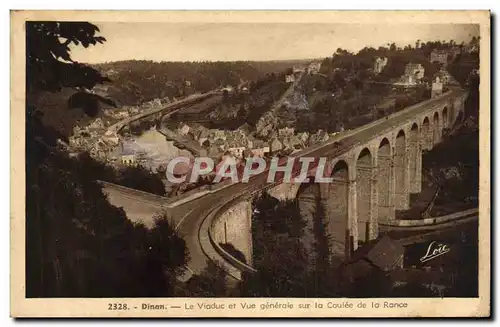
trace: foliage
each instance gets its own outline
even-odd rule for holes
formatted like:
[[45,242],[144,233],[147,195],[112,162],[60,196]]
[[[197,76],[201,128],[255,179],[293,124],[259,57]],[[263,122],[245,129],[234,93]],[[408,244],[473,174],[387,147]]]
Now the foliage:
[[183,292],[178,296],[191,297],[223,297],[228,296],[229,289],[226,280],[227,273],[221,268],[219,263],[215,263],[211,261],[207,260],[207,266],[201,274],[192,276],[184,287]]
[[33,115],[28,117],[26,177],[26,293],[28,297],[79,297],[164,296],[169,294],[169,284],[163,272],[166,268],[175,272],[187,261],[187,250],[183,240],[175,235],[164,219],[158,219],[153,230],[149,231],[142,225],[135,225],[128,220],[123,210],[110,205],[98,184],[86,174],[82,174],[82,163],[77,159],[69,158],[54,147],[53,138],[50,133],[33,135],[33,130],[43,126]]
[[252,225],[254,265],[258,272],[252,275],[247,276],[241,284],[240,289],[242,296],[255,296],[274,297],[301,296],[304,292],[304,287],[306,276],[306,269],[307,255],[300,240],[305,224],[299,214],[296,202],[281,203],[269,195],[265,194],[254,202],[254,215],[252,219]]
[[98,95],[80,91],[72,95],[68,100],[68,107],[71,109],[82,108],[88,116],[94,117],[98,115],[102,108],[101,103],[112,107],[116,107],[116,104],[114,100],[102,97]]
[[117,172],[117,176],[115,183],[131,188],[136,189],[155,194],[163,196],[165,195],[165,187],[160,177],[156,174],[151,171],[144,168],[140,166],[134,167],[126,167]]
[[98,112],[98,105],[99,101],[109,102],[111,100],[86,92],[97,84],[110,81],[107,77],[102,76],[98,71],[86,65],[74,61],[70,55],[70,45],[81,45],[86,47],[106,41],[104,37],[96,35],[99,31],[98,26],[85,22],[62,22],[49,21],[45,22],[26,22],[26,90],[28,94],[34,92],[38,93],[43,91],[54,92],[60,91],[64,88],[78,88],[82,90],[68,104],[68,108],[74,108],[76,103],[83,108],[88,116],[96,116]]
[[252,230],[253,240],[254,267],[258,273],[245,275],[243,281],[240,285],[241,296],[300,297],[329,297],[337,295],[335,271],[330,264],[329,255],[329,238],[326,231],[325,213],[322,204],[318,204],[313,220],[313,230],[314,240],[312,250],[312,254],[308,254],[305,245],[304,233],[306,226],[305,220],[300,214],[297,200],[281,202],[265,194],[255,201]]
[[[167,296],[172,293],[173,278],[188,259],[187,249],[183,239],[179,238],[164,217],[158,217],[152,230],[148,230],[142,225],[133,224],[126,216],[123,210],[110,205],[100,186],[95,180],[111,176],[112,170],[103,167],[88,157],[72,158],[57,148],[57,140],[62,135],[42,123],[43,113],[28,104],[26,110],[26,297],[130,297]],[[95,70],[71,61],[68,44],[72,43],[86,46],[104,41],[102,37],[95,37],[96,26],[86,23],[27,23],[27,104],[34,103],[33,99],[42,91],[56,91],[65,86],[89,88],[105,79]],[[67,40],[61,44],[60,38]]]
[[[433,176],[437,177],[440,181],[441,185],[441,191],[436,199],[436,204],[449,203],[469,203],[472,198],[477,200],[479,189],[479,128],[478,130],[479,99],[478,84],[471,81],[469,88],[469,95],[464,104],[465,118],[466,124],[459,120],[453,128],[457,130],[446,138],[431,151],[424,154],[423,159],[424,167],[431,171]],[[458,172],[457,176],[446,178],[444,171],[454,169]]]
[[479,69],[479,54],[475,52],[473,53],[462,53],[457,56],[448,66],[448,70],[453,77],[462,85],[466,86],[466,85],[469,80],[470,75],[471,71],[475,69]]
[[151,193],[163,196],[166,194],[165,188],[159,173],[155,173],[141,166],[137,166],[125,167],[117,170],[111,166],[99,161],[94,160],[88,153],[82,153],[78,155],[75,167],[75,172],[79,174],[83,175],[92,180],[100,180]]
[[27,75],[27,90],[35,89],[49,91],[58,91],[63,87],[84,87],[90,89],[97,83],[101,83],[108,80],[97,71],[90,67],[73,61],[70,56],[70,44],[81,45],[86,48],[90,45],[94,45],[105,42],[105,37],[95,35],[99,30],[97,26],[86,22],[59,22],[52,21],[48,22],[27,22],[26,27]]
[[326,296],[331,296],[337,292],[337,289],[335,272],[330,260],[330,256],[331,240],[327,230],[328,225],[326,211],[320,196],[318,194],[315,198],[315,212],[313,218],[313,233],[314,237],[313,250],[313,260],[312,264],[313,268],[312,272],[311,285],[312,291],[314,295],[319,297]]

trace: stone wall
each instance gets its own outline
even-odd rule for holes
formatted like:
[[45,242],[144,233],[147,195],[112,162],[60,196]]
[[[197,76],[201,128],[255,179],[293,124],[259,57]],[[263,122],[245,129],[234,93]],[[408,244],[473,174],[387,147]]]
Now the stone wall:
[[251,201],[241,201],[232,206],[228,209],[224,211],[221,210],[222,213],[214,218],[211,225],[211,235],[214,242],[218,244],[229,244],[244,255],[246,264],[250,266],[252,265],[252,243],[251,218],[252,216]]

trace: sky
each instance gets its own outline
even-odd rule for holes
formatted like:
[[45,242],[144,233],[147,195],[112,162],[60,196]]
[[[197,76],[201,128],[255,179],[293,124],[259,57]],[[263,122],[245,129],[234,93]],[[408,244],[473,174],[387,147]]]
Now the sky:
[[479,36],[479,25],[451,24],[375,24],[277,23],[128,23],[110,22],[96,24],[107,41],[103,44],[88,48],[72,47],[72,58],[78,62],[97,63],[132,59],[160,61],[206,61],[267,60],[306,59],[330,57],[338,47],[352,51],[357,51],[365,46],[377,47],[393,42],[402,47],[408,44],[414,45],[417,39],[424,41],[448,40],[453,39],[458,43],[463,41],[468,42],[473,36]]

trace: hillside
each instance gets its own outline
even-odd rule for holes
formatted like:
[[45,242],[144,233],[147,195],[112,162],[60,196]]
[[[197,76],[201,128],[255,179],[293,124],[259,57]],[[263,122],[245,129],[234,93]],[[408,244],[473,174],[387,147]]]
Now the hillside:
[[201,93],[229,85],[236,86],[252,82],[272,73],[279,73],[303,61],[280,61],[258,62],[241,61],[231,62],[160,62],[131,60],[96,65],[93,67],[112,80],[107,89],[107,94],[124,105],[134,105],[157,98],[172,97],[180,97],[197,92]]
[[[298,111],[295,118],[298,130],[311,132],[320,128],[334,133],[345,128],[350,129],[418,102],[430,97],[430,84],[433,78],[444,65],[435,61],[431,63],[430,54],[435,50],[451,51],[460,49],[456,56],[449,55],[445,68],[462,86],[466,83],[471,71],[478,68],[478,52],[461,51],[467,47],[463,44],[458,45],[452,40],[448,42],[436,42],[418,43],[414,46],[408,45],[402,48],[392,44],[377,49],[365,47],[356,54],[339,48],[332,56],[323,59],[319,74],[303,78],[296,97],[307,99],[307,110]],[[405,73],[405,68],[409,63],[422,65],[424,72],[421,83],[411,88],[395,88],[392,84],[400,79]],[[380,73],[375,73],[373,69],[376,57],[386,58],[387,62]],[[471,44],[476,41],[472,39]]]
[[[246,83],[250,89],[260,88],[259,81],[265,80],[267,75],[284,71],[295,64],[307,62],[298,60],[292,61],[246,62],[166,62],[138,61],[132,60],[100,64],[93,67],[110,78],[112,82],[96,86],[94,91],[115,101],[118,106],[127,105],[137,105],[150,100],[167,97],[171,99],[196,92],[206,92],[229,84],[235,86]],[[33,106],[43,111],[43,122],[56,130],[64,136],[69,136],[74,125],[84,123],[89,120],[82,109],[70,109],[69,98],[79,91],[72,88],[64,88],[60,91],[52,93],[48,92],[40,92],[30,97]],[[104,103],[99,103],[98,107],[102,109],[112,107]]]
[[197,122],[208,128],[235,129],[246,123],[251,126],[255,126],[262,115],[270,109],[273,104],[285,91],[289,86],[284,80],[284,75],[271,73],[251,83],[249,89],[244,92],[236,90],[233,92],[212,97],[200,103],[184,108],[170,118],[177,121],[192,122]]

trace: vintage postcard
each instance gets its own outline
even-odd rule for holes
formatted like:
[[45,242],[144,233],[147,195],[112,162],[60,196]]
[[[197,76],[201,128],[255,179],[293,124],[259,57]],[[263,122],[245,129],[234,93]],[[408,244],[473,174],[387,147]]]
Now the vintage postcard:
[[12,317],[486,317],[490,316],[490,11],[81,11],[12,11],[11,16],[11,313]]

